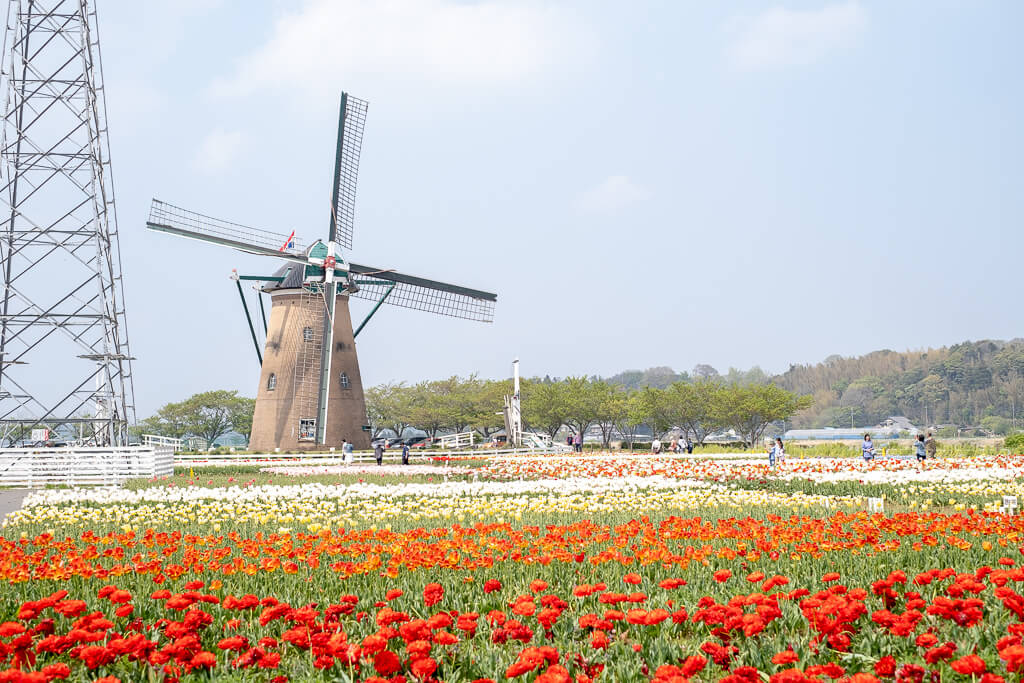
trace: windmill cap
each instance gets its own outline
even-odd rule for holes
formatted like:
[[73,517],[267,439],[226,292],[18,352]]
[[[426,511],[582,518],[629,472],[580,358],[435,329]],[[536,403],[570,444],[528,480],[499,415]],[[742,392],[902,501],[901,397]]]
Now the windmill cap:
[[273,278],[285,278],[281,281],[271,280],[265,281],[262,291],[268,293],[274,291],[288,289],[297,289],[302,287],[304,279],[304,267],[299,264],[292,264],[283,266],[273,273]]

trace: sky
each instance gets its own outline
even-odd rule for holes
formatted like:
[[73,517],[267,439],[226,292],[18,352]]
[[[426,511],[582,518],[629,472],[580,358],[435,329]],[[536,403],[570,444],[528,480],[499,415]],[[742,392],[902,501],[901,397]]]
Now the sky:
[[359,337],[358,350],[365,385],[469,375],[507,377],[516,356],[525,375],[610,375],[627,368],[759,365],[770,373],[837,354],[933,347],[970,339],[1023,337],[1018,318],[1021,286],[1015,262],[1024,247],[1024,173],[1022,4],[1015,2],[757,2],[457,0],[175,0],[102,0],[98,8],[130,338],[139,418],[198,391],[225,388],[254,396],[259,370],[231,273],[269,274],[280,265],[269,260],[148,231],[143,227],[153,197],[213,216],[310,240],[327,235],[338,95],[343,89],[370,102],[360,168],[352,261],[499,293],[494,324],[479,324],[385,306]]

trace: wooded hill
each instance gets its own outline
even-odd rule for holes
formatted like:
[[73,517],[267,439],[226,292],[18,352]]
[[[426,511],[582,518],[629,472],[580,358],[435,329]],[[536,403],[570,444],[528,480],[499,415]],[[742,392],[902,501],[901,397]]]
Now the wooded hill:
[[873,425],[892,415],[904,415],[916,424],[982,428],[988,432],[1003,434],[1023,426],[1021,402],[1024,397],[1024,338],[1008,341],[986,340],[921,351],[898,352],[882,350],[851,358],[834,355],[817,364],[793,365],[784,373],[769,378],[757,366],[745,372],[732,368],[722,376],[707,365],[698,365],[692,373],[676,373],[669,368],[653,368],[646,371],[627,371],[606,379],[610,382],[633,388],[644,385],[648,379],[655,386],[666,381],[699,377],[745,382],[769,381],[785,389],[814,398],[813,406],[794,417],[793,427],[841,427]]

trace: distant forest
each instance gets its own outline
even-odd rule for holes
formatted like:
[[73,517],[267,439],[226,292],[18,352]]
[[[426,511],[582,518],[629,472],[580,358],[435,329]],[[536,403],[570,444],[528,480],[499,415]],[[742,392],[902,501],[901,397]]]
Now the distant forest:
[[1024,339],[1008,341],[986,340],[921,351],[897,352],[883,349],[853,359],[834,355],[817,364],[792,366],[783,374],[770,376],[757,366],[745,371],[733,368],[722,374],[709,365],[699,364],[689,372],[678,372],[668,367],[624,371],[604,380],[632,389],[648,386],[663,388],[674,382],[707,379],[744,383],[772,383],[799,394],[814,396],[813,406],[794,417],[793,427],[844,427],[873,425],[890,416],[901,414],[920,426],[946,425],[959,428],[976,428],[988,433],[1005,434],[1023,426],[1021,401],[1024,397]]

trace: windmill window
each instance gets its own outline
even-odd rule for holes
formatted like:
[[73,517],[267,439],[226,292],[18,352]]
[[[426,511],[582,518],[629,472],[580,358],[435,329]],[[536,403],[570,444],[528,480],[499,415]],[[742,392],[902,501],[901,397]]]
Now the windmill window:
[[311,327],[304,327],[303,330],[303,340],[306,342],[311,342],[313,339],[313,331]]
[[340,375],[340,384],[342,389],[346,389],[350,388],[350,381],[347,373],[343,372]]
[[298,441],[312,441],[316,439],[315,419],[299,419],[299,430]]
[[276,378],[276,373],[271,373],[268,378],[267,385],[267,391],[274,391],[276,388],[277,379]]

